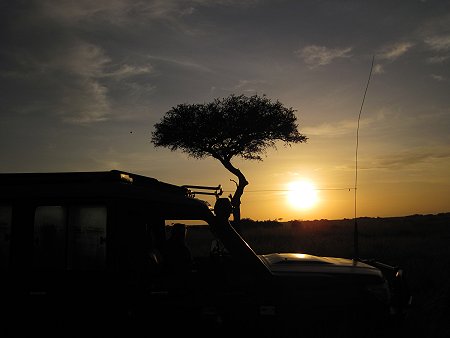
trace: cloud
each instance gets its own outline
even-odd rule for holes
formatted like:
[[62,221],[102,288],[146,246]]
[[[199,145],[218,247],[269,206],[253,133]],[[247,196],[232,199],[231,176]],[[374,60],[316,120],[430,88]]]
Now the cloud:
[[[37,47],[28,49],[10,44],[7,53],[0,55],[2,65],[0,72],[3,83],[9,93],[4,101],[3,111],[10,114],[16,112],[24,114],[39,113],[49,116],[59,116],[63,121],[75,123],[85,123],[103,121],[107,119],[110,111],[110,105],[108,101],[108,88],[101,80],[105,67],[112,61],[101,48],[93,44],[80,40],[73,40],[53,44],[49,44],[44,41],[37,41]],[[8,72],[8,68],[15,70]]]
[[410,50],[414,45],[413,43],[409,42],[399,42],[382,47],[376,55],[376,59],[382,62],[375,64],[373,71],[374,74],[380,74],[385,73],[384,63],[388,62],[392,62],[396,60],[402,56]]
[[108,119],[110,111],[110,104],[107,96],[108,92],[107,88],[96,81],[92,79],[87,79],[81,82],[78,87],[74,86],[68,91],[71,95],[66,95],[62,98],[60,107],[59,108],[59,115],[62,115],[62,121],[77,124],[84,124],[104,121]]
[[100,80],[105,74],[105,67],[110,64],[111,60],[106,54],[104,50],[98,46],[81,40],[72,41],[73,44],[66,48],[62,48],[59,53],[43,61],[46,67],[46,73],[60,79],[61,84],[59,106],[54,108],[65,122],[78,123],[88,123],[104,121],[107,119],[110,111],[110,106],[108,98],[108,89],[106,85],[101,83]]
[[450,50],[450,34],[446,35],[437,35],[425,38],[425,42],[429,47],[431,49],[435,51],[446,51]]
[[437,64],[442,63],[449,59],[450,57],[450,56],[438,55],[440,56],[434,56],[427,58],[427,62],[433,64]]
[[[302,132],[309,136],[318,136],[331,137],[347,135],[356,133],[357,125],[357,118],[351,120],[347,119],[331,123],[324,123],[314,126],[306,126],[302,128]],[[374,123],[384,120],[389,112],[383,111],[385,110],[380,110],[377,114],[364,118],[360,118],[360,127],[366,127]]]
[[428,63],[435,64],[440,64],[446,62],[450,57],[450,34],[445,35],[435,35],[424,37],[424,41],[427,46],[432,52],[438,54],[436,55],[430,56],[427,60]]
[[431,77],[436,80],[439,81],[445,81],[447,80],[444,76],[436,74],[431,74]]
[[101,76],[104,77],[109,77],[119,79],[141,75],[145,74],[149,74],[153,72],[153,68],[152,65],[148,64],[142,65],[136,65],[122,64],[122,65],[114,67],[116,69],[113,69],[109,71],[104,72]]
[[[357,127],[357,120],[344,120],[339,122],[331,123],[323,123],[319,125],[307,127],[309,126],[303,127],[303,131],[306,135],[311,136],[319,136],[332,137],[346,135],[355,132]],[[360,121],[360,124],[365,124],[365,122]]]
[[259,2],[258,0],[216,0],[214,1],[206,0],[98,0],[94,1],[90,0],[80,0],[76,1],[68,0],[42,0],[40,5],[48,17],[59,21],[69,25],[77,25],[83,22],[95,23],[96,22],[106,22],[116,25],[127,25],[131,23],[136,23],[145,22],[149,25],[159,22],[167,22],[190,33],[186,26],[181,25],[180,19],[190,16],[196,13],[198,7],[224,6],[237,6],[244,7],[251,6]]
[[414,44],[409,42],[400,42],[384,47],[378,54],[378,58],[393,61],[395,60],[404,54],[410,49],[414,46]]
[[[97,27],[102,31],[105,27],[114,28],[124,28],[128,29],[132,27],[139,30],[160,27],[185,34],[193,36],[204,33],[200,30],[194,27],[198,26],[187,21],[186,19],[195,14],[198,7],[214,5],[219,5],[228,1],[216,1],[212,3],[207,0],[94,0],[80,0],[76,1],[68,0],[41,0],[36,7],[40,10],[46,18],[58,23],[67,28],[84,26],[94,29]],[[229,1],[233,4],[239,1]]]
[[313,126],[305,126],[301,129],[303,129],[303,133],[309,136],[322,136],[331,137],[345,135],[355,131],[357,126],[357,121],[352,121],[346,120],[335,123],[323,123],[319,125]]
[[311,45],[303,48],[294,52],[297,56],[304,60],[304,61],[310,68],[314,68],[330,64],[334,59],[341,58],[347,58],[351,57],[350,53],[352,49],[351,47],[343,48],[330,48],[323,46]]
[[426,61],[433,64],[438,64],[446,62],[450,57],[450,14],[442,11],[442,15],[433,17],[422,25],[418,32],[418,36],[423,43],[425,48],[431,55]]
[[381,74],[385,72],[384,69],[383,65],[379,64],[375,64],[374,66],[373,73],[376,74]]
[[119,0],[95,0],[97,1],[85,0],[74,1],[66,0],[46,0],[41,3],[44,11],[50,18],[69,24],[78,24],[81,22],[105,21],[113,24],[121,24],[128,23],[134,19],[165,19],[191,14],[193,11],[190,2],[186,2],[165,0],[141,1]]
[[77,40],[71,45],[60,52],[66,55],[58,55],[48,60],[47,67],[71,73],[72,75],[88,78],[94,78],[102,76],[106,65],[111,62],[111,59],[106,55],[104,50],[98,46],[82,40]]
[[[144,80],[135,78],[152,73],[153,69],[147,58],[137,59],[133,56],[127,56],[127,62],[109,52],[98,43],[86,40],[79,31],[65,25],[60,21],[49,19],[48,8],[40,7],[40,2],[33,11],[29,10],[27,16],[28,20],[16,25],[11,24],[5,32],[5,40],[0,55],[0,76],[8,94],[3,106],[3,113],[41,114],[52,118],[56,116],[66,123],[81,124],[95,123],[111,119],[118,100],[126,100],[126,84],[136,83],[148,87]],[[88,9],[80,14],[72,6],[70,11],[65,14],[87,15]],[[34,34],[37,26],[44,32],[53,32],[50,34]],[[135,85],[129,92],[136,93],[137,89]],[[10,20],[15,23],[21,20],[14,17]],[[111,91],[115,91],[115,97],[111,98]],[[63,5],[69,6],[69,2],[62,2]],[[92,13],[96,12],[92,6]]]
[[232,89],[232,91],[236,91],[251,92],[253,93],[258,92],[258,88],[259,86],[267,84],[267,82],[262,80],[239,80],[238,84],[235,85]]
[[417,148],[406,151],[395,153],[390,154],[386,156],[380,157],[374,161],[370,167],[380,169],[397,169],[404,168],[419,164],[425,164],[440,160],[450,160],[450,150],[443,148]]
[[150,55],[146,56],[152,60],[159,61],[172,64],[181,67],[185,68],[192,69],[204,72],[213,72],[213,70],[207,67],[197,63],[187,60],[183,60],[172,58],[156,56],[152,55]]

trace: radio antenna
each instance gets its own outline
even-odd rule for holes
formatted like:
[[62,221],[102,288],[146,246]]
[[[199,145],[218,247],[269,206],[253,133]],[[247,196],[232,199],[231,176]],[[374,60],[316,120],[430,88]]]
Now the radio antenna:
[[360,120],[366,96],[370,81],[373,69],[374,61],[374,54],[372,58],[371,66],[368,79],[364,93],[359,113],[357,123],[356,141],[355,162],[355,173],[354,196],[354,261],[358,260],[359,256],[359,241],[357,217],[357,194],[358,172],[358,158],[359,138],[359,134]]

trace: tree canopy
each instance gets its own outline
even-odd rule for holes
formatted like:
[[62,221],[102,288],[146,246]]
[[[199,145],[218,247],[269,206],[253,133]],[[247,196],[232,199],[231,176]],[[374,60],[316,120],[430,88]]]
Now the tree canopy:
[[[297,117],[293,108],[287,108],[278,100],[272,101],[265,95],[257,95],[249,96],[232,94],[226,98],[216,99],[209,103],[197,104],[180,104],[170,109],[154,127],[151,140],[156,147],[166,147],[173,151],[179,150],[195,158],[204,158],[210,156],[218,160],[232,173],[237,176],[239,180],[232,202],[234,209],[239,208],[241,195],[248,182],[238,168],[234,167],[231,162],[233,157],[240,157],[244,159],[261,161],[268,148],[276,148],[276,142],[281,141],[285,144],[307,142],[307,137],[298,131]],[[233,212],[234,218],[240,218],[240,214]]]

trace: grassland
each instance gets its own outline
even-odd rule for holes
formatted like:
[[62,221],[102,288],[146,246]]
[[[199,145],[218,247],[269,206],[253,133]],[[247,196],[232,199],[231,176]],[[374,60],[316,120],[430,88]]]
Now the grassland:
[[[410,313],[406,319],[402,336],[432,338],[450,337],[450,212],[436,215],[415,215],[403,217],[383,218],[357,218],[359,233],[359,258],[372,258],[388,264],[401,267],[404,271],[413,297],[413,301]],[[323,256],[353,257],[353,232],[355,220],[336,220],[294,221],[288,222],[243,220],[242,236],[258,254],[274,252],[300,252]]]

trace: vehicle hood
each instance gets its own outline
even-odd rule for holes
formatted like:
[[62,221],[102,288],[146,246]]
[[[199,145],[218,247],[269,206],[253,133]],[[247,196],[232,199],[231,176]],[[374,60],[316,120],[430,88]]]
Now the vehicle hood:
[[382,274],[380,270],[372,266],[359,261],[343,258],[317,256],[301,253],[272,253],[268,254],[258,255],[259,257],[274,274],[301,274],[305,273],[328,274],[336,274],[376,276],[382,278]]

